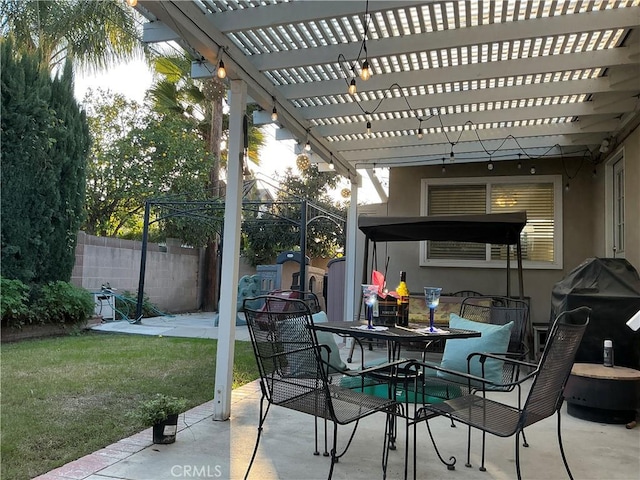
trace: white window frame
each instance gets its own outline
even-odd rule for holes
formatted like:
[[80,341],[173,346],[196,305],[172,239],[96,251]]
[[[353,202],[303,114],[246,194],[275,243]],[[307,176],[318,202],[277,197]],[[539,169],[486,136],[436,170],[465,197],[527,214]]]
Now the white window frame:
[[[618,193],[615,185],[616,179],[616,170],[621,169],[624,176],[625,170],[625,159],[624,150],[623,148],[613,154],[605,165],[605,257],[625,258],[625,254],[624,247],[626,243],[624,237],[622,248],[620,250],[615,232],[617,219],[616,214],[616,196]],[[621,193],[623,198],[625,197],[624,184]],[[622,220],[624,225],[625,219],[625,211],[622,212],[623,219]],[[613,248],[616,247],[615,254]],[[626,202],[624,208],[626,211]]]
[[[545,183],[552,183],[554,190],[554,260],[550,262],[531,261],[523,260],[523,268],[530,269],[563,269],[563,227],[562,220],[563,202],[562,175],[537,175],[530,177],[521,176],[509,177],[470,177],[448,178],[427,178],[421,180],[421,215],[426,217],[428,210],[428,187],[436,185],[486,185],[486,210],[489,211],[490,203],[491,185],[502,184]],[[427,242],[423,240],[420,244],[420,266],[429,267],[454,267],[477,268],[505,268],[507,260],[470,260],[448,259],[428,259]],[[491,247],[487,243],[486,249],[488,258]],[[512,266],[516,263],[512,260]]]

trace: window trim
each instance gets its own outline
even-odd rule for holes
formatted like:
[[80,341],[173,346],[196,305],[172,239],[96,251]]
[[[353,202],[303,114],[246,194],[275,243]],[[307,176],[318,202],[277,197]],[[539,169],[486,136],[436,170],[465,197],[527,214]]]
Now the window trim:
[[[622,161],[622,170],[626,171],[624,147],[616,151],[605,164],[605,223],[604,227],[605,235],[605,257],[625,258],[625,251],[616,251],[614,255],[613,249],[615,241],[614,234],[615,211],[614,196],[614,184],[615,178],[614,171],[615,165]],[[623,214],[626,221],[626,201]],[[623,196],[626,185],[623,185]]]
[[[421,179],[420,215],[426,216],[428,209],[428,187],[435,185],[476,185],[483,184],[487,187],[486,200],[486,209],[490,209],[490,184],[546,183],[552,183],[554,191],[554,262],[544,262],[523,260],[523,269],[541,269],[558,270],[563,268],[563,224],[562,220],[563,198],[562,175],[537,175],[532,177],[521,176],[499,177],[487,177],[425,178]],[[485,260],[427,259],[427,241],[420,241],[419,266],[424,267],[453,267],[476,268],[506,268],[506,260]],[[489,254],[491,246],[487,244],[486,249]],[[516,261],[512,260],[511,265],[515,265]]]

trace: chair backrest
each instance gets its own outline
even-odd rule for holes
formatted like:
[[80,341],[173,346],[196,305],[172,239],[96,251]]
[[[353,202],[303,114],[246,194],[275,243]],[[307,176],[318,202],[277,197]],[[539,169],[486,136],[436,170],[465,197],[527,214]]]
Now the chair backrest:
[[521,422],[523,428],[538,421],[553,415],[562,405],[564,388],[571,371],[577,351],[588,323],[591,310],[589,307],[580,307],[573,310],[566,311],[558,315],[552,326],[529,393],[525,402]]
[[[510,355],[516,357],[522,357],[526,351],[526,337],[529,321],[529,306],[526,301],[507,297],[495,296],[471,296],[464,299],[461,305],[460,316],[469,320],[492,324],[503,325],[513,321],[513,326],[511,333],[508,349]],[[481,302],[486,299],[490,302]]]
[[291,290],[276,290],[267,294],[270,296],[278,296],[287,299],[296,299],[301,300],[305,302],[309,308],[311,314],[317,313],[322,310],[317,295],[312,292],[307,291]]
[[[287,407],[290,402],[296,402],[295,409],[323,417],[326,407],[323,400],[317,401],[319,396],[314,394],[320,389],[327,389],[328,379],[320,364],[317,339],[313,330],[309,328],[312,324],[311,312],[308,305],[302,300],[286,298],[279,296],[266,295],[244,300],[244,309],[252,344],[260,375],[263,393],[270,403]],[[309,396],[309,403],[301,405],[301,400]]]

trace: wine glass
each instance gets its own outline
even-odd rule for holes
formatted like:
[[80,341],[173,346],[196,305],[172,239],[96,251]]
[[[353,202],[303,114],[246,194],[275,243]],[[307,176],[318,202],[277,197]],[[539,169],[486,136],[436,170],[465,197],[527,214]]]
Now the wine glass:
[[439,304],[439,300],[442,288],[438,287],[424,287],[425,302],[429,309],[430,317],[430,332],[435,332],[436,330],[434,326],[434,316],[435,310]]
[[377,301],[378,285],[372,285],[362,284],[362,289],[363,297],[365,305],[365,313],[367,321],[367,325],[369,329],[373,329],[373,313],[374,307]]

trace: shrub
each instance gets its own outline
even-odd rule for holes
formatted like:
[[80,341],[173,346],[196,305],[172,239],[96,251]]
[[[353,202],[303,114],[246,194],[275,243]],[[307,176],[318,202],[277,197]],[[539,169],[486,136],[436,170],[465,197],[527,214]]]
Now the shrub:
[[55,281],[40,287],[33,307],[34,313],[41,322],[52,324],[66,324],[70,325],[80,323],[86,320],[93,314],[94,308],[94,300],[92,294],[86,290],[75,286],[69,283],[61,281]]
[[183,412],[187,406],[187,402],[186,398],[170,396],[162,394],[157,394],[154,398],[142,402],[133,413],[132,416],[148,427],[165,420],[171,415],[175,415]]
[[29,304],[29,287],[19,280],[12,280],[4,278],[0,278],[0,315],[2,326],[15,327],[20,327],[25,324],[31,322]]

